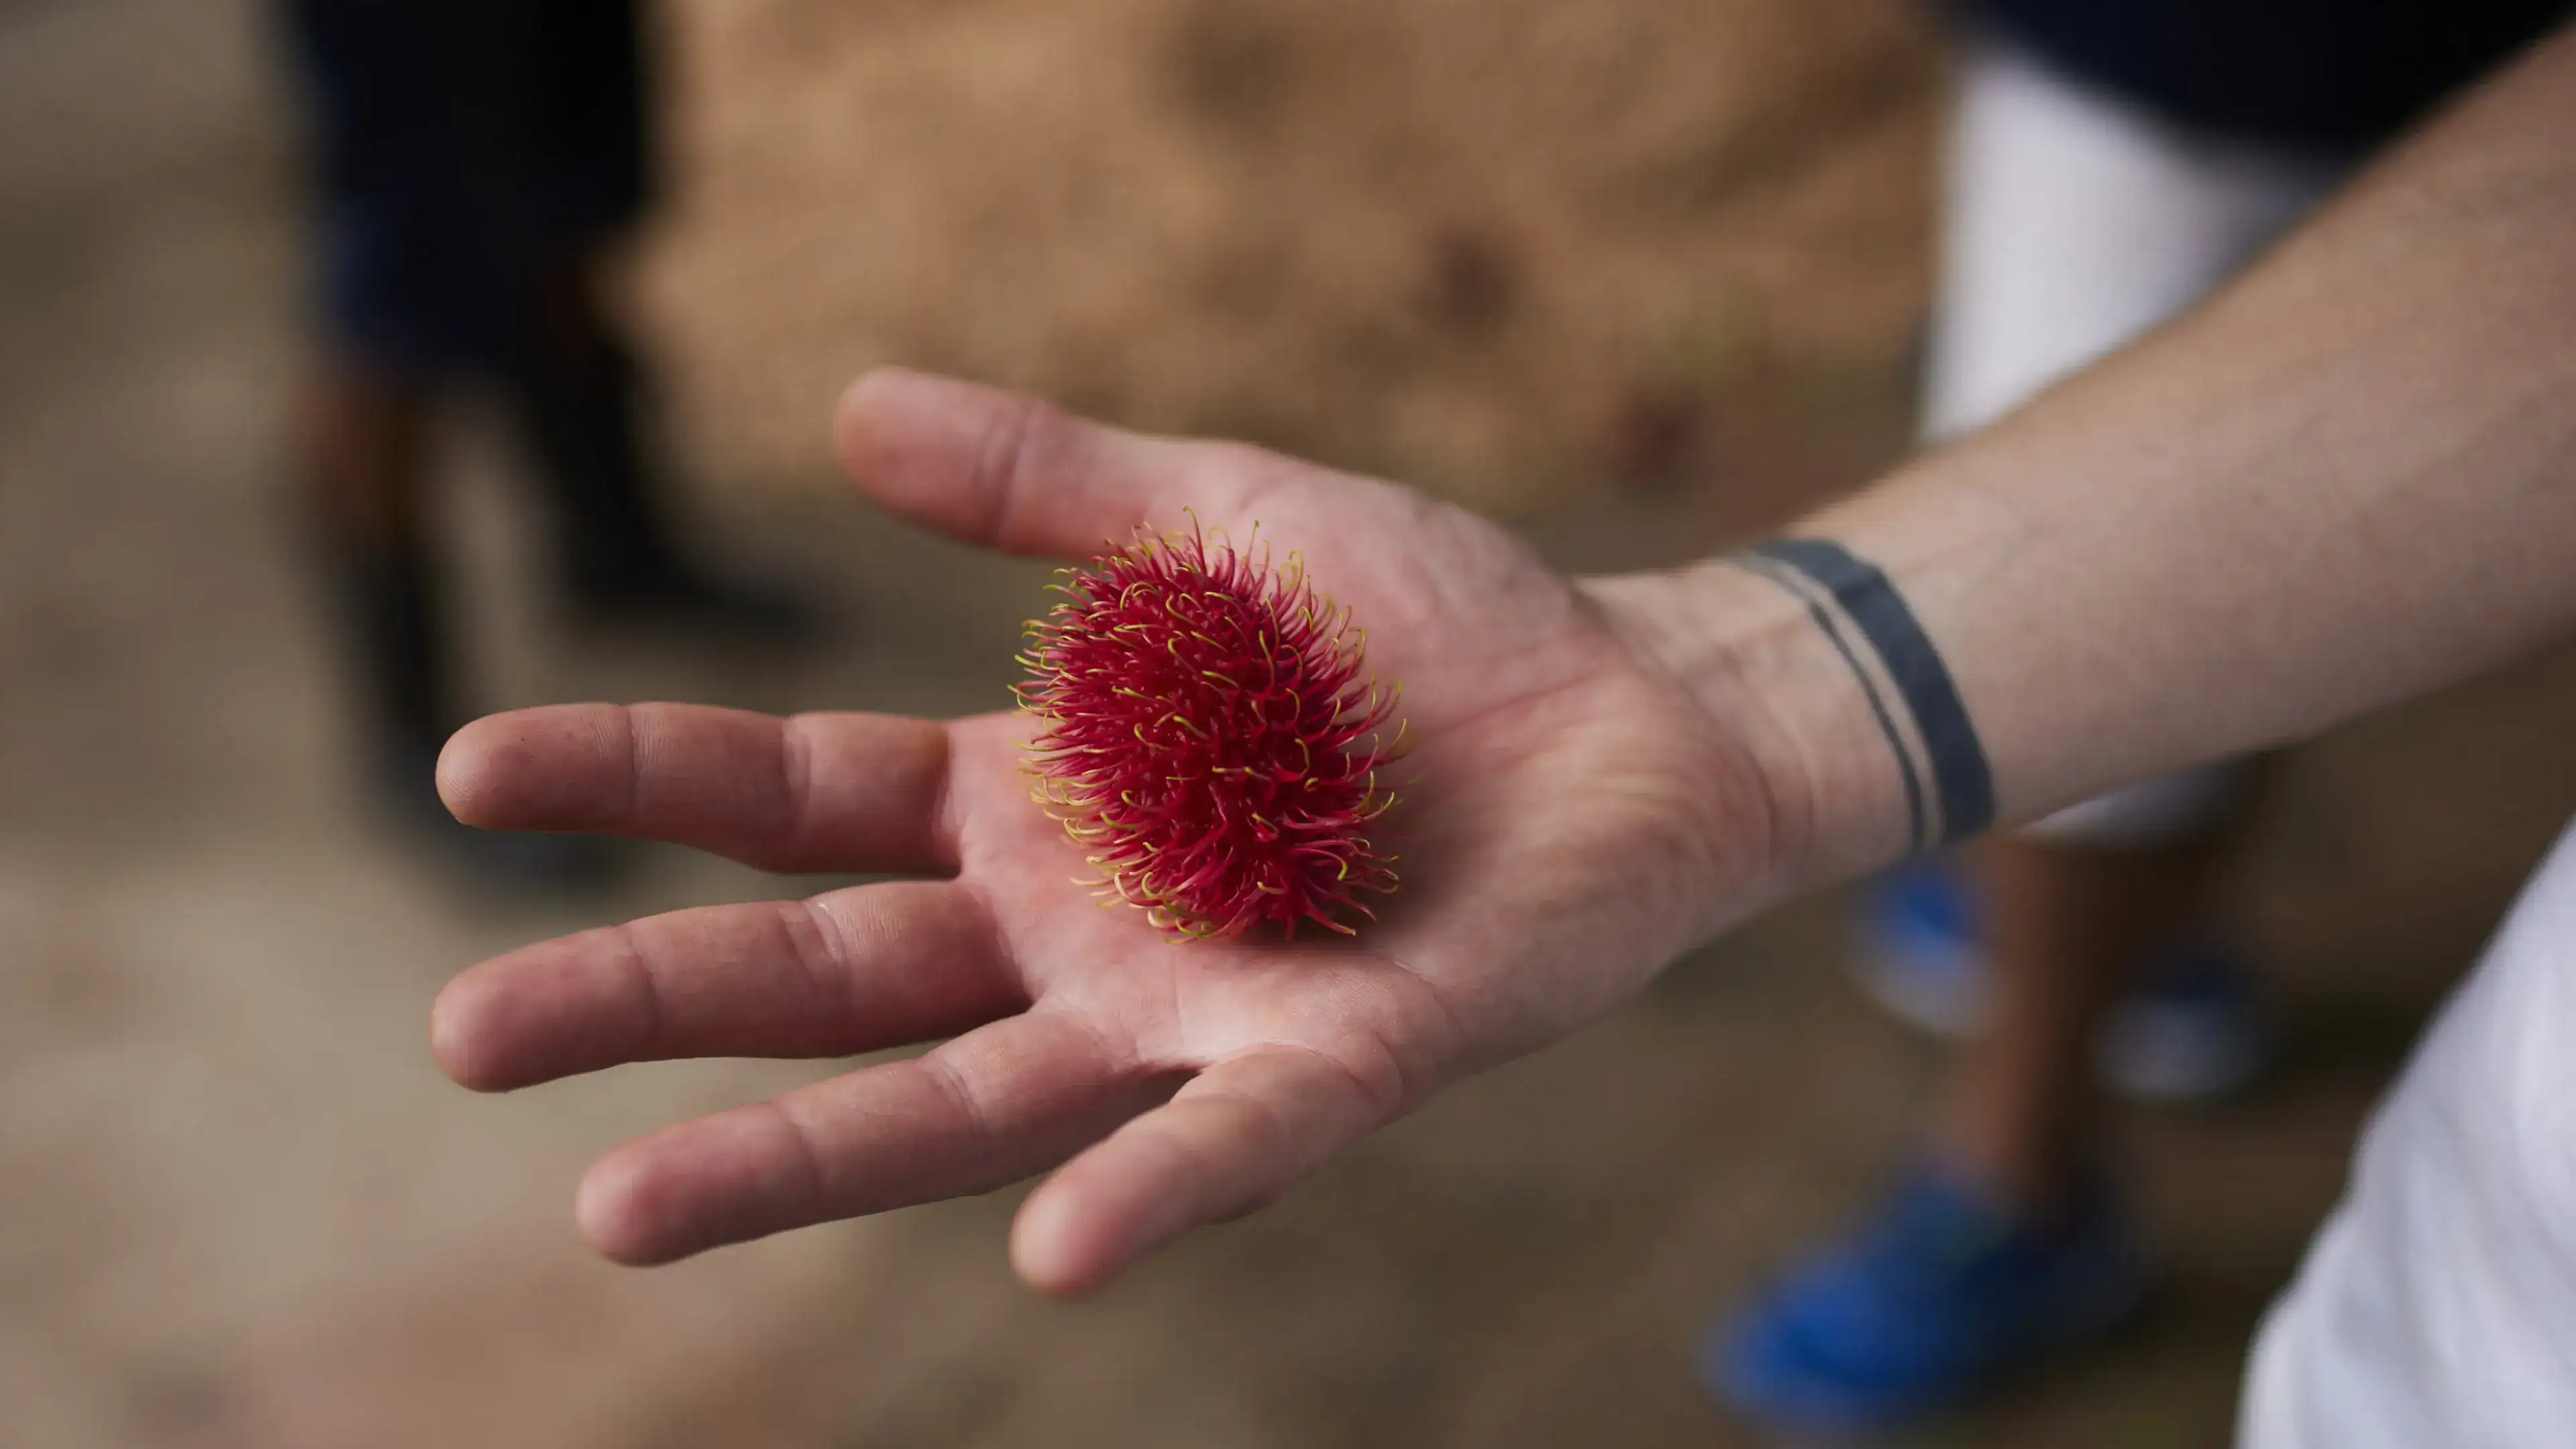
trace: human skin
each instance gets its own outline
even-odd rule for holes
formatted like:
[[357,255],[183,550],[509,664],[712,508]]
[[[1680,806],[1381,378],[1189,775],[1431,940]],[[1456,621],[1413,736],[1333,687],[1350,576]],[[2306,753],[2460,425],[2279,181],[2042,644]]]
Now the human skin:
[[[916,523],[1005,552],[1084,556],[1142,523],[1199,520],[1302,551],[1314,577],[1368,625],[1373,666],[1401,681],[1414,746],[1401,818],[1404,888],[1357,939],[1168,943],[1134,911],[1102,910],[1079,884],[1081,854],[1029,799],[1012,715],[934,722],[864,714],[755,715],[680,705],[559,705],[482,719],[450,742],[439,785],[461,820],[494,828],[597,831],[693,844],[769,868],[910,875],[795,902],[686,910],[528,947],[472,967],[441,993],[430,1028],[438,1062],[464,1085],[497,1091],[630,1061],[706,1055],[836,1056],[945,1037],[940,1046],[652,1134],[604,1156],[577,1193],[581,1228],[612,1259],[649,1264],[790,1227],[991,1189],[1054,1168],[1014,1222],[1013,1263],[1040,1290],[1083,1291],[1189,1227],[1256,1209],[1345,1145],[1460,1078],[1560,1037],[1627,998],[1683,951],[1781,898],[1883,862],[1907,845],[1899,767],[1851,667],[1779,584],[1729,563],[1574,583],[1497,526],[1409,491],[1243,447],[1122,434],[995,390],[889,370],[854,384],[837,419],[841,461],[868,497]],[[2217,300],[2032,404],[1791,531],[1837,542],[1886,571],[1949,667],[1991,764],[2001,820],[2028,819],[2126,780],[2279,742],[2516,657],[2576,622],[2576,42],[2560,37],[2397,154]]]

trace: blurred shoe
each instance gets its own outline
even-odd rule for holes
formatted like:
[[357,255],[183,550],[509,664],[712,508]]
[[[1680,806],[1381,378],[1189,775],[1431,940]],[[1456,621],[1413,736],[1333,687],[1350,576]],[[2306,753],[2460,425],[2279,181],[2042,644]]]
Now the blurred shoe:
[[1869,994],[1893,1014],[1920,1029],[1954,1040],[1972,1036],[1985,1017],[1988,964],[1972,894],[1958,870],[1938,859],[1909,859],[1887,871],[1871,884],[1862,906],[1854,974]]
[[[2277,1055],[2274,1031],[2252,988],[2252,975],[2240,956],[2204,941],[2182,941],[2159,951],[2139,965],[2134,984],[2113,1009],[2096,1044],[2096,1064],[2110,1088],[2135,1100],[2204,1104],[2237,1095],[2257,1081]],[[1854,974],[1867,992],[1893,1014],[1925,1031],[1957,1040],[1975,1034],[1985,1019],[1990,965],[1974,896],[1961,870],[1946,861],[1924,858],[1890,869],[1871,889],[1863,908]]]
[[2097,1067],[2108,1086],[2134,1100],[2183,1104],[2218,1102],[2245,1093],[2270,1068],[2278,1053],[2273,1025],[2252,991],[2250,972],[2239,958],[2204,943],[2171,948],[2146,962],[2141,983],[2117,1005],[2094,1045]]
[[1703,1350],[1699,1372],[1709,1390],[1773,1432],[1814,1435],[1854,1434],[1887,1428],[1942,1410],[2067,1350],[2098,1342],[2142,1303],[2149,1275],[2125,1217],[2107,1191],[2083,1191],[2070,1212],[2049,1224],[2018,1221],[1961,1177],[1924,1163],[1903,1174],[1866,1224],[1797,1267],[1748,1307],[1716,1327]]

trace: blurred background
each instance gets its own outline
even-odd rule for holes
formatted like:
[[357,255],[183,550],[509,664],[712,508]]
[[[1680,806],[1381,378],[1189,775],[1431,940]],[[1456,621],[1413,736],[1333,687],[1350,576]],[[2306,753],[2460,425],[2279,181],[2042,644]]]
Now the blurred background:
[[[1015,1193],[819,1229],[640,1274],[591,1260],[568,1224],[569,1188],[590,1154],[634,1132],[832,1071],[832,1064],[673,1063],[489,1100],[452,1088],[427,1060],[424,1009],[453,970],[534,936],[683,904],[778,893],[781,883],[679,852],[640,850],[562,890],[496,891],[367,806],[356,725],[296,511],[295,400],[312,367],[304,169],[278,12],[251,0],[0,0],[0,1445],[24,1446],[1720,1445],[1749,1442],[1691,1383],[1698,1324],[1862,1198],[1906,1135],[1940,1054],[1863,1003],[1844,977],[1840,903],[1800,903],[1687,960],[1631,1009],[1363,1144],[1266,1214],[1189,1239],[1091,1303],[1047,1305],[1014,1286],[1000,1249]],[[536,582],[542,527],[492,402],[467,393],[433,453],[475,706],[600,697],[945,712],[998,707],[1044,571],[929,542],[850,501],[824,454],[829,401],[861,367],[893,360],[1009,383],[1138,426],[1238,435],[1409,481],[1510,519],[1567,568],[1668,565],[1724,547],[1867,478],[1907,446],[1945,58],[1927,17],[1898,0],[671,0],[652,9],[663,200],[614,289],[662,380],[650,409],[689,547],[800,589],[824,627],[799,649],[567,626]],[[2336,1192],[2362,1111],[2576,798],[2576,656],[2561,655],[2340,733],[2287,760],[2231,892],[2285,1012],[2290,1053],[2262,1091],[2222,1110],[2120,1118],[2169,1276],[2150,1313],[2113,1346],[1902,1443],[2196,1445],[2223,1439],[2248,1332]]]

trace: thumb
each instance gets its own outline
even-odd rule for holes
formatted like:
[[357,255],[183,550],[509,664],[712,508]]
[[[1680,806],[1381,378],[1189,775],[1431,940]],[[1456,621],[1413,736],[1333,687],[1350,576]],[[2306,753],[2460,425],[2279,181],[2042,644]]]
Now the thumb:
[[1187,502],[1181,471],[1187,445],[1117,430],[1071,417],[1036,399],[995,388],[896,368],[880,368],[858,378],[839,400],[834,424],[840,465],[865,494],[902,516],[962,540],[1018,554],[1087,555],[1125,541],[1140,523],[1163,524]]

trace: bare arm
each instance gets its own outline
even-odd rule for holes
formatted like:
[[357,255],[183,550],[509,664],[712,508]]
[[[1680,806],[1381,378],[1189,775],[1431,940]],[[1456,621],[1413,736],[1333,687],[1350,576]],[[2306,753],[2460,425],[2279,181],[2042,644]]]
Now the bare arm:
[[[2555,38],[2365,176],[2351,191],[2211,303],[1989,428],[1790,531],[1834,542],[1886,574],[1946,666],[1989,761],[1998,817],[2027,818],[2127,779],[2296,737],[2515,658],[2576,626],[2576,31]],[[1812,873],[1829,876],[1901,848],[1906,828],[1896,750],[1864,714],[1853,668],[1820,649],[1821,629],[1782,618],[1785,582],[1715,563],[1676,575],[1604,581],[1597,590],[1802,786]],[[1940,774],[1860,630],[1828,603],[1883,697],[1928,798]]]

